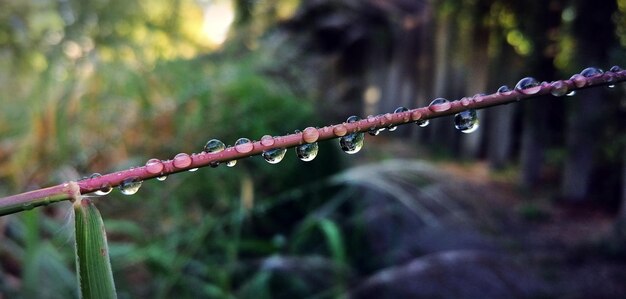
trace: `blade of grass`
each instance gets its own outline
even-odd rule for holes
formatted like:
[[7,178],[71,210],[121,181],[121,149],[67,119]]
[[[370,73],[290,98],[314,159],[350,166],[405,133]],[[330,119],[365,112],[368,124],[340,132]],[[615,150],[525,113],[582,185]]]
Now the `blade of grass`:
[[76,261],[80,290],[81,298],[117,298],[109,257],[109,252],[104,225],[100,213],[92,202],[87,199],[81,199],[80,194],[74,203],[75,218],[76,246]]

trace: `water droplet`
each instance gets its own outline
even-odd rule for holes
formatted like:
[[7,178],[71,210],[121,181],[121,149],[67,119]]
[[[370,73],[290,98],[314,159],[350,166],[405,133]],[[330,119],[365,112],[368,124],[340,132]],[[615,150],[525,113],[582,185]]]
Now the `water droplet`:
[[375,128],[371,128],[368,130],[368,134],[372,136],[377,136],[383,131],[382,129],[378,129],[374,127]]
[[164,167],[164,166],[160,160],[158,159],[153,158],[148,160],[145,165],[146,170],[148,173],[155,174],[161,173]]
[[566,95],[568,92],[568,86],[562,81],[554,81],[556,82],[552,82],[550,86],[551,87],[550,91],[553,96],[560,97]]
[[464,133],[469,133],[473,132],[478,129],[479,123],[476,111],[473,109],[469,109],[456,114],[454,118],[454,122],[456,129],[460,130]]
[[619,72],[623,70],[619,67],[620,66],[615,65],[613,66],[609,69],[609,71],[614,72]]
[[451,104],[447,99],[443,98],[436,98],[430,103],[428,109],[434,112],[441,112],[449,110],[451,108]]
[[240,153],[248,153],[252,151],[254,146],[250,139],[246,138],[239,138],[235,143],[235,150]]
[[374,123],[376,121],[376,117],[372,116],[374,115],[369,115],[367,118],[368,123]]
[[22,206],[22,210],[30,210],[34,208],[34,205],[31,203],[23,203]]
[[313,143],[317,141],[319,137],[319,130],[313,127],[306,127],[308,128],[304,129],[302,136],[304,142],[309,143]]
[[298,158],[303,161],[311,161],[316,157],[318,153],[319,147],[317,142],[313,143],[312,143],[300,145],[296,147],[296,153]]
[[420,127],[427,127],[429,124],[429,120],[420,120],[415,123]]
[[576,91],[574,90],[571,91],[566,94],[566,96],[570,97],[576,95]]
[[347,135],[340,138],[340,146],[343,151],[349,154],[354,154],[360,151],[363,146],[364,140],[364,133],[353,133],[348,135]]
[[217,139],[212,139],[208,141],[204,147],[204,152],[213,154],[218,153],[224,151],[226,147],[224,143],[221,141]]
[[173,166],[177,168],[183,168],[187,167],[191,165],[192,161],[191,157],[188,154],[184,153],[180,153],[176,155],[173,160]]
[[343,125],[338,125],[333,128],[333,134],[334,134],[339,137],[344,136],[347,134],[347,128]]
[[215,168],[219,166],[220,164],[220,162],[216,161],[212,161],[214,162],[210,162],[209,165],[211,168]]
[[603,74],[604,73],[601,69],[594,67],[588,67],[586,68],[580,72],[580,76],[581,75],[587,78],[595,77]]
[[587,83],[587,78],[580,74],[574,74],[570,79],[574,84],[575,86],[579,88],[584,87]]
[[475,94],[472,98],[475,102],[479,103],[483,101],[483,97],[486,95],[483,93],[478,93],[480,94]]
[[[101,196],[109,194],[111,192],[112,188],[108,183],[104,183],[99,190],[95,191],[94,194],[97,195]],[[102,176],[100,173],[94,173],[88,177],[90,178],[88,179],[93,179],[98,178]]]
[[136,193],[140,188],[142,184],[142,181],[138,179],[140,178],[134,177],[125,180],[119,185],[119,189],[123,195],[132,195]]
[[276,164],[280,162],[281,162],[284,157],[287,150],[288,149],[282,148],[276,148],[278,149],[273,149],[265,151],[263,151],[262,155],[265,160],[269,163],[272,164]]
[[261,145],[266,146],[273,146],[275,142],[274,137],[270,135],[264,135],[260,140]]
[[[394,110],[394,113],[402,113],[408,111],[408,109],[404,107],[400,106]],[[397,127],[396,125],[393,125],[388,128],[389,132],[394,131],[398,128]]]
[[165,181],[167,179],[167,175],[163,175],[155,178],[159,181]]
[[226,164],[227,167],[233,167],[237,164],[237,160],[230,160],[232,161],[228,161]]
[[418,110],[414,110],[411,114],[411,120],[414,121],[419,121],[417,120],[421,119],[421,115],[422,116],[420,111]]
[[193,168],[188,170],[190,172],[195,172],[199,169],[197,168]]
[[515,87],[515,90],[524,94],[529,95],[535,94],[539,92],[541,90],[541,86],[539,84],[537,80],[531,77],[525,77],[519,81]]
[[461,105],[465,107],[469,106],[471,102],[469,98],[465,97],[463,97],[460,101]]
[[606,86],[609,88],[613,88],[616,86],[613,84],[611,84]]
[[500,94],[510,94],[512,90],[506,85],[502,85],[502,86],[498,88],[497,93]]

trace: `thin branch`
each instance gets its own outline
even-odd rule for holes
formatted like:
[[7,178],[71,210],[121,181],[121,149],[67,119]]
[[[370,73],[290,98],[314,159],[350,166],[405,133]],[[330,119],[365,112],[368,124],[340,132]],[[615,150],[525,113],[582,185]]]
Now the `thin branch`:
[[[424,107],[397,113],[390,113],[366,118],[358,121],[327,126],[320,128],[309,127],[298,133],[282,136],[272,137],[271,142],[263,141],[258,141],[242,145],[229,147],[218,153],[209,153],[203,152],[186,156],[182,154],[181,159],[165,160],[154,160],[157,165],[136,167],[79,181],[80,193],[85,194],[95,192],[103,189],[115,187],[128,180],[141,181],[198,168],[241,159],[260,154],[264,151],[281,148],[289,148],[308,143],[312,143],[341,137],[351,133],[364,132],[374,128],[384,128],[394,125],[399,125],[451,115],[470,109],[479,109],[511,103],[552,94],[561,96],[568,92],[605,85],[612,85],[626,81],[626,70],[612,67],[612,71],[587,77],[580,75],[575,75],[571,79],[542,83],[537,86],[524,90],[515,90],[484,95],[479,95],[469,98],[463,98],[438,107]],[[59,185],[6,197],[0,199],[0,216],[30,209],[34,207],[72,198],[72,192],[69,188],[69,182]]]

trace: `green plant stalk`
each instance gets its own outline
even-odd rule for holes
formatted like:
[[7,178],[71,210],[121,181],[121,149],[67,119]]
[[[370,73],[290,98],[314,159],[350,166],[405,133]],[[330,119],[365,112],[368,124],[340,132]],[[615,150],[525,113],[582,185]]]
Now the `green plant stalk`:
[[[495,93],[487,95],[479,95],[450,102],[450,106],[443,109],[431,109],[427,107],[412,109],[405,112],[389,113],[353,122],[326,126],[322,128],[309,127],[298,133],[274,137],[270,146],[259,141],[240,147],[235,146],[229,147],[218,153],[201,153],[188,155],[189,163],[177,166],[174,160],[159,160],[160,165],[155,172],[153,167],[144,166],[132,168],[77,182],[81,194],[93,193],[99,190],[118,186],[124,181],[130,179],[141,181],[175,173],[187,171],[191,169],[213,165],[217,162],[225,162],[259,155],[264,151],[281,148],[290,148],[306,143],[310,143],[337,138],[357,132],[366,132],[373,128],[382,128],[452,115],[470,109],[481,109],[494,106],[507,104],[548,95],[557,90],[555,83],[570,92],[582,89],[597,87],[605,85],[614,85],[626,81],[626,70],[619,70],[588,77],[577,75],[568,80],[562,80],[542,83],[531,93],[515,90],[502,93]],[[60,185],[6,197],[0,199],[0,216],[17,212],[58,201],[67,200],[73,198],[66,190],[68,183]]]
[[76,254],[76,262],[81,298],[117,298],[111,267],[105,229],[100,213],[92,202],[87,199],[81,199],[80,196],[74,201],[75,221],[75,228],[76,238],[75,242]]

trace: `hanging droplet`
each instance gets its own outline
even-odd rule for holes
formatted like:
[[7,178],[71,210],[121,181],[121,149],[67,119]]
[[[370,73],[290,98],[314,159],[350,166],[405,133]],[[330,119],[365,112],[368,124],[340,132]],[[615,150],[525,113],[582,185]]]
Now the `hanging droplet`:
[[155,178],[159,181],[165,181],[167,179],[167,175],[163,175]]
[[164,167],[163,162],[162,164],[161,160],[153,158],[148,160],[145,165],[145,168],[148,173],[155,174],[161,173]]
[[233,167],[237,164],[237,160],[232,160],[227,162],[226,161],[226,166],[229,167]]
[[235,150],[240,153],[248,153],[252,151],[254,146],[250,139],[246,138],[239,138],[235,143]]
[[580,72],[580,75],[585,76],[583,77],[589,78],[601,75],[604,73],[603,70],[600,69],[595,67],[588,67],[586,68]]
[[318,143],[316,141],[315,143],[303,144],[296,147],[296,153],[298,158],[303,161],[311,161],[317,156],[319,149]]
[[142,184],[142,181],[138,179],[140,178],[134,177],[125,180],[119,185],[119,189],[123,195],[132,195],[136,193],[140,188]]
[[615,87],[615,84],[609,84],[611,85],[607,85],[607,87],[612,89],[613,88]]
[[368,134],[372,136],[377,136],[384,130],[382,129],[378,129],[374,127],[368,130]]
[[265,151],[263,151],[262,155],[265,160],[269,163],[272,164],[276,164],[280,162],[281,162],[284,157],[287,150],[286,148],[276,148],[278,149],[273,149]]
[[456,129],[460,130],[464,133],[470,133],[475,131],[479,128],[479,123],[476,111],[473,109],[469,109],[456,114],[454,118],[454,122]]
[[570,97],[576,95],[576,91],[574,90],[571,91],[566,94],[566,96]]
[[274,137],[270,135],[264,135],[260,140],[261,145],[266,146],[273,146],[275,142]]
[[212,161],[214,162],[210,162],[209,165],[211,168],[215,168],[219,166],[220,164],[220,162],[216,161]]
[[615,65],[613,66],[609,69],[609,71],[614,72],[619,72],[623,70],[619,67],[620,66]]
[[502,85],[502,86],[498,88],[497,93],[500,94],[507,94],[511,92],[511,89],[506,85]]
[[427,120],[420,120],[415,123],[420,127],[427,127],[429,124],[429,120],[425,119]]
[[553,96],[560,97],[566,95],[568,92],[568,86],[562,81],[556,81],[551,83],[550,87],[550,91]]
[[204,151],[207,153],[215,154],[225,150],[226,146],[223,142],[217,139],[212,139],[208,141],[204,147]]
[[525,77],[519,81],[515,87],[515,90],[524,94],[529,95],[535,94],[539,92],[541,90],[541,86],[540,86],[538,81],[535,79],[531,77]]
[[447,99],[443,98],[436,98],[430,103],[428,109],[434,112],[441,112],[449,110],[451,108],[451,104]]
[[173,162],[172,161],[174,167],[179,168],[184,168],[190,166],[192,162],[192,159],[188,154],[184,153],[179,153],[174,157]]
[[319,130],[313,127],[308,127],[306,128],[305,128],[302,134],[302,138],[304,142],[309,143],[313,143],[317,141],[319,137]]
[[[402,113],[408,111],[408,109],[404,107],[400,106],[401,107],[396,108],[393,113]],[[388,129],[390,132],[394,131],[398,128],[397,127],[396,125],[393,125],[388,128]]]
[[363,146],[364,140],[364,133],[353,133],[348,135],[347,135],[340,138],[340,146],[343,151],[349,154],[354,154],[360,151]]
[[[109,194],[112,190],[113,189],[109,184],[105,183],[100,187],[101,188],[93,193],[96,195],[97,195],[101,196]],[[100,173],[92,173],[94,174],[90,175],[89,179],[94,179],[98,178],[102,176]]]
[[193,168],[188,170],[190,172],[195,172],[199,169],[197,168]]

